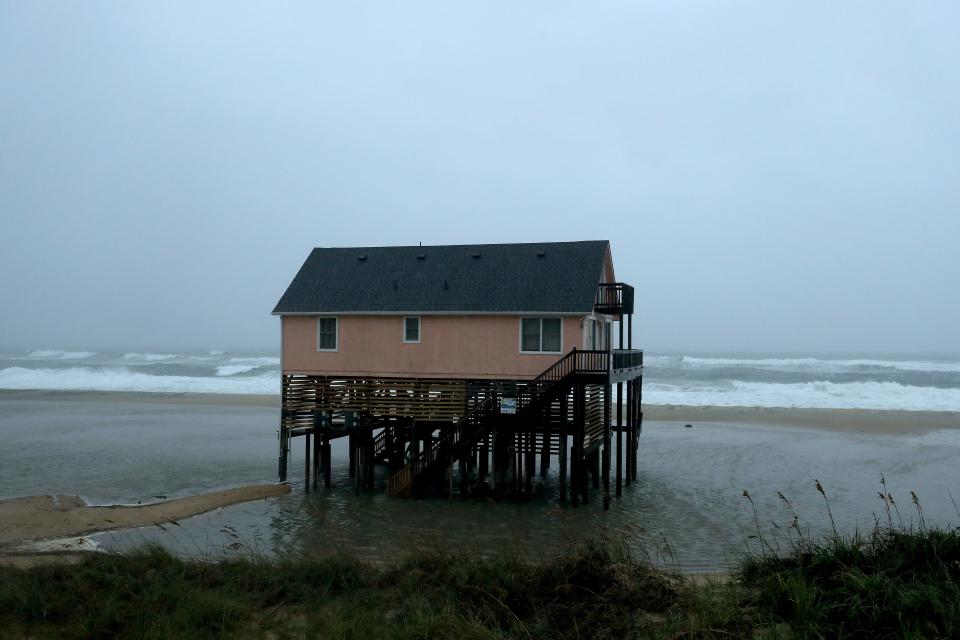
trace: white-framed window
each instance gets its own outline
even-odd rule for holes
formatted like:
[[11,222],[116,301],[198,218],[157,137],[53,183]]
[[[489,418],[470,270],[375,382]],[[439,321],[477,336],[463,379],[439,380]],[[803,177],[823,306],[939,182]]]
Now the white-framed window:
[[317,321],[317,352],[333,352],[338,351],[338,317],[319,317]]
[[419,343],[421,340],[421,326],[420,317],[405,317],[403,320],[403,343]]
[[525,317],[520,319],[520,353],[562,353],[562,318],[553,318]]

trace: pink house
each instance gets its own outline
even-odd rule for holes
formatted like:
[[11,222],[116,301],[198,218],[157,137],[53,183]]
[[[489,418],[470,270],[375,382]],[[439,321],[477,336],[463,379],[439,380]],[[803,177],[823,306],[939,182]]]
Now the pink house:
[[[350,468],[359,489],[376,485],[375,465],[388,467],[387,488],[393,494],[425,493],[443,472],[459,468],[459,489],[526,490],[532,483],[534,457],[545,472],[554,453],[559,458],[562,492],[565,499],[568,461],[573,500],[589,499],[585,481],[589,474],[609,482],[612,432],[629,442],[616,450],[618,492],[625,463],[627,484],[635,475],[635,452],[641,417],[639,408],[642,353],[632,349],[633,288],[616,281],[609,241],[552,243],[344,248],[314,248],[274,310],[281,320],[282,362],[281,478],[287,478],[290,438],[305,436],[307,486],[321,474],[329,486],[331,439],[350,438]],[[611,425],[611,386],[617,384],[625,416]]]

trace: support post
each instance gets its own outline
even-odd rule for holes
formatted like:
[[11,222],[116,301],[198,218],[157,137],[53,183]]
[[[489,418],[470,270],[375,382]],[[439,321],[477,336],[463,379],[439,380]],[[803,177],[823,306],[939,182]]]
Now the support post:
[[575,446],[577,451],[575,457],[575,463],[577,467],[577,489],[581,494],[582,503],[585,505],[589,503],[589,495],[587,466],[584,453],[586,397],[586,386],[582,383],[576,384],[576,395],[577,401],[576,405],[575,426]]
[[641,429],[641,419],[642,413],[640,404],[641,394],[641,385],[638,378],[634,382],[634,392],[635,396],[634,401],[635,420],[634,421],[634,441],[633,462],[632,466],[633,474],[633,479],[636,483],[637,477],[638,458],[639,444],[639,437]]
[[623,475],[622,470],[623,463],[622,459],[624,454],[623,447],[623,424],[627,416],[623,393],[623,383],[617,382],[617,426],[616,437],[617,441],[616,450],[616,487],[615,489],[617,498],[622,496]]
[[564,394],[563,398],[560,401],[560,442],[559,453],[557,462],[560,466],[560,500],[561,504],[567,501],[567,410],[568,394]]
[[592,488],[596,490],[600,489],[600,457],[601,451],[598,445],[591,454],[591,459],[590,466],[591,470]]
[[499,432],[497,423],[495,422],[490,435],[492,463],[493,467],[491,475],[491,489],[495,492],[502,487],[502,478],[500,474],[502,465],[501,444],[500,439],[502,437]]
[[631,483],[632,479],[631,463],[632,459],[631,453],[633,445],[632,425],[633,423],[633,404],[632,381],[628,380],[626,383],[626,399],[627,403],[625,433],[626,446],[625,449],[625,485],[629,487]]
[[331,487],[331,447],[329,435],[325,435],[323,439],[323,444],[322,453],[323,461],[324,487],[328,489]]
[[278,473],[280,482],[286,482],[288,474],[289,444],[290,440],[289,431],[284,424],[283,411],[281,411],[281,416],[278,434],[279,449],[278,460]]
[[353,478],[356,474],[357,461],[356,458],[356,439],[355,434],[351,432],[348,436],[348,445],[349,467],[349,477]]
[[320,460],[321,444],[320,431],[315,426],[314,431],[312,454],[312,470],[313,476],[312,480],[313,484],[313,490],[317,489],[319,480],[321,462]]
[[478,447],[479,460],[478,463],[478,482],[482,483],[486,481],[488,472],[489,458],[489,445],[492,435],[492,431],[484,437],[482,446]]
[[607,383],[604,387],[604,426],[603,459],[602,463],[603,469],[604,509],[609,509],[610,499],[611,443],[611,385],[608,379]]
[[362,472],[362,453],[360,447],[359,439],[356,434],[351,434],[350,438],[351,442],[351,449],[353,461],[353,474],[355,495],[359,496],[361,494],[363,473]]
[[531,430],[526,433],[526,448],[525,452],[526,456],[525,467],[525,494],[529,496],[532,492],[532,480],[536,463],[536,451],[535,432]]
[[375,487],[375,463],[374,444],[373,429],[368,429],[364,436],[365,438],[365,488],[372,491]]
[[305,493],[310,493],[311,461],[311,432],[307,430],[304,431],[305,449],[305,465],[304,488]]
[[546,477],[548,473],[550,464],[550,450],[551,416],[551,408],[549,403],[542,414],[542,432],[541,455],[540,473],[541,477]]

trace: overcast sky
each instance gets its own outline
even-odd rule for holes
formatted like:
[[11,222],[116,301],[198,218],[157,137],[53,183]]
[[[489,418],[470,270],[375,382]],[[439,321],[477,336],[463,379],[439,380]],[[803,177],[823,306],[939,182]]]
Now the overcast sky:
[[960,2],[773,3],[769,2],[557,3],[432,3],[0,2],[0,345],[33,348],[135,346],[278,347],[279,323],[269,312],[312,247],[611,239],[618,278],[637,287],[639,340],[647,350],[960,353]]

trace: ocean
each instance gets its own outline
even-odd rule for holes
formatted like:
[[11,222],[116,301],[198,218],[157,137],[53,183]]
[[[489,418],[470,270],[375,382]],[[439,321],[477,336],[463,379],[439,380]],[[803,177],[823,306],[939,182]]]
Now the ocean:
[[[884,513],[876,492],[882,488],[896,496],[906,522],[913,521],[910,490],[919,494],[927,523],[956,527],[956,462],[960,457],[960,414],[941,414],[934,430],[917,414],[893,414],[894,428],[863,428],[875,415],[858,422],[838,416],[836,428],[803,424],[803,412],[751,411],[755,419],[740,424],[735,418],[706,419],[702,410],[668,409],[644,421],[640,444],[638,480],[605,512],[596,500],[586,508],[560,508],[558,470],[537,478],[535,495],[526,501],[396,500],[379,490],[354,496],[343,439],[334,443],[331,490],[302,492],[302,451],[295,447],[289,496],[240,504],[181,521],[177,527],[155,526],[83,536],[84,543],[118,551],[153,542],[185,555],[233,554],[238,541],[254,553],[326,552],[345,550],[375,559],[425,546],[447,544],[488,554],[507,549],[533,555],[554,554],[585,538],[626,537],[636,553],[651,553],[688,570],[724,570],[740,553],[756,550],[754,505],[763,521],[785,526],[793,516],[776,492],[789,496],[807,531],[820,535],[833,529],[815,482],[826,486],[838,530],[867,530]],[[281,359],[276,352],[221,349],[45,349],[0,351],[0,389],[90,390],[186,393],[176,398],[146,393],[129,396],[7,392],[0,397],[0,497],[77,493],[92,504],[139,503],[236,486],[277,481],[279,403],[264,397],[244,399],[226,394],[277,394]],[[666,405],[931,410],[960,413],[960,360],[865,356],[840,358],[648,353],[643,389],[645,403]],[[43,542],[44,548],[68,548],[77,541]],[[377,468],[377,487],[385,485],[387,469]],[[226,395],[191,398],[191,392]],[[749,489],[753,504],[743,498]]]
[[[652,405],[723,406],[931,411],[960,411],[960,358],[899,358],[864,355],[856,357],[783,357],[775,354],[710,356],[694,353],[648,353],[645,360],[644,403]],[[221,350],[106,350],[45,348],[30,350],[0,350],[0,389],[88,390],[236,394],[279,394],[280,358],[278,352]]]

